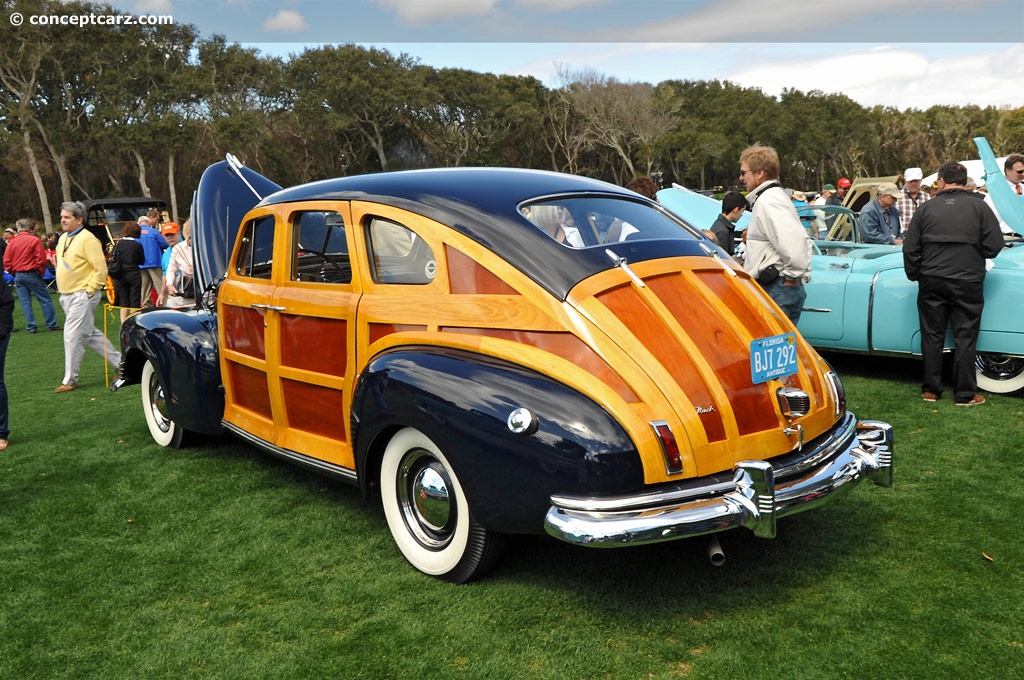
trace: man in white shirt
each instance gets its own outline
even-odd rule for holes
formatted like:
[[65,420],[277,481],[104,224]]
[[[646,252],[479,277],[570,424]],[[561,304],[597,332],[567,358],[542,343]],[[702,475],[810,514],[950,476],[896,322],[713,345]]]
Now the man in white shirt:
[[777,152],[771,147],[755,145],[743,151],[740,158],[740,179],[748,191],[747,200],[752,206],[752,216],[746,231],[747,254],[744,268],[762,287],[795,325],[799,321],[806,292],[804,286],[810,279],[813,244],[801,223],[791,200],[779,184],[780,162]]

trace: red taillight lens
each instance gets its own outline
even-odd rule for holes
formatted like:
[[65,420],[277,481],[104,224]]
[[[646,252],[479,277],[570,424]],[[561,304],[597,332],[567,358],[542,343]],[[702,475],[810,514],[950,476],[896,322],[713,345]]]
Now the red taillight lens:
[[677,474],[683,472],[683,466],[678,446],[673,433],[668,423],[664,421],[654,421],[650,423],[656,434],[659,440],[664,458],[666,463],[666,469],[669,474]]

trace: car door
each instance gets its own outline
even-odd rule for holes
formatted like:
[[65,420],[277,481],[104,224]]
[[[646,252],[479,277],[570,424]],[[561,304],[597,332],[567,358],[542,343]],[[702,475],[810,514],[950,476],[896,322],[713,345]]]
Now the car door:
[[265,209],[267,215],[250,214],[232,262],[229,278],[220,291],[222,364],[226,396],[225,422],[278,448],[285,455],[297,454],[349,470],[354,468],[347,415],[354,363],[351,359],[355,330],[351,322],[359,295],[349,260],[348,205],[342,202],[275,205]]
[[343,202],[296,204],[287,216],[282,236],[285,260],[269,311],[275,321],[268,325],[268,344],[277,354],[268,374],[270,392],[277,415],[275,442],[282,449],[294,451],[355,472],[349,417],[352,384],[357,370],[354,352],[356,330],[354,320],[360,294],[358,280],[353,276],[349,246],[350,230],[349,205]]
[[798,326],[799,330],[812,345],[821,346],[845,346],[838,343],[844,333],[844,316],[847,297],[847,285],[853,265],[847,247],[822,245],[820,254],[816,254],[812,257],[811,282],[806,288],[807,295]]
[[249,215],[243,224],[225,280],[218,292],[218,331],[223,383],[225,390],[225,424],[241,433],[273,443],[275,431],[274,412],[268,384],[268,374],[273,357],[267,342],[269,324],[276,319],[270,313],[281,259],[274,254],[278,229],[277,216],[271,209],[262,209]]

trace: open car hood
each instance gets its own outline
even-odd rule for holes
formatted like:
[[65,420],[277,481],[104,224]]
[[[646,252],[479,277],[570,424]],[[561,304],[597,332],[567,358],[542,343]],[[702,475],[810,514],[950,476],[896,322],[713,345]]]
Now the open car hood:
[[[709,229],[721,214],[721,201],[692,190],[678,184],[674,184],[671,188],[663,189],[657,192],[657,201],[666,208],[701,229]],[[750,210],[746,210],[735,226],[737,232],[745,230],[749,222],[751,215]]]
[[256,172],[238,164],[224,160],[208,167],[203,174],[193,199],[192,218],[194,267],[197,290],[204,290],[225,273],[228,261],[242,218],[251,209],[264,197],[280,190],[280,186]]
[[985,172],[985,185],[1002,218],[1013,231],[1019,234],[1024,234],[1024,198],[1013,193],[1006,181],[998,181],[1001,179],[1005,180],[1002,163],[996,158],[992,149],[985,137],[978,137],[973,139],[978,148]]

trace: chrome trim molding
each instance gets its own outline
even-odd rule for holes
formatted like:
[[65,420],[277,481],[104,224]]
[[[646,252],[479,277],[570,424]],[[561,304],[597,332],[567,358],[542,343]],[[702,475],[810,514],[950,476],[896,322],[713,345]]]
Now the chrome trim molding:
[[358,484],[358,474],[353,470],[317,459],[286,449],[279,447],[251,434],[228,422],[222,420],[223,427],[247,442],[265,451],[270,454],[316,472],[338,478],[350,483]]
[[873,275],[869,288],[868,308],[867,329],[867,352],[874,352],[873,337],[873,326],[874,306],[875,292],[878,279],[881,272],[880,270]]
[[767,460],[746,460],[735,463],[733,481],[726,483],[715,483],[689,490],[600,499],[553,497],[545,519],[545,530],[554,537],[575,544],[596,547],[609,547],[653,543],[718,532],[743,526],[759,537],[775,537],[777,519],[813,508],[830,501],[838,494],[867,479],[886,487],[892,485],[893,437],[891,425],[880,421],[857,421],[849,414],[815,453],[791,467],[776,468]]

